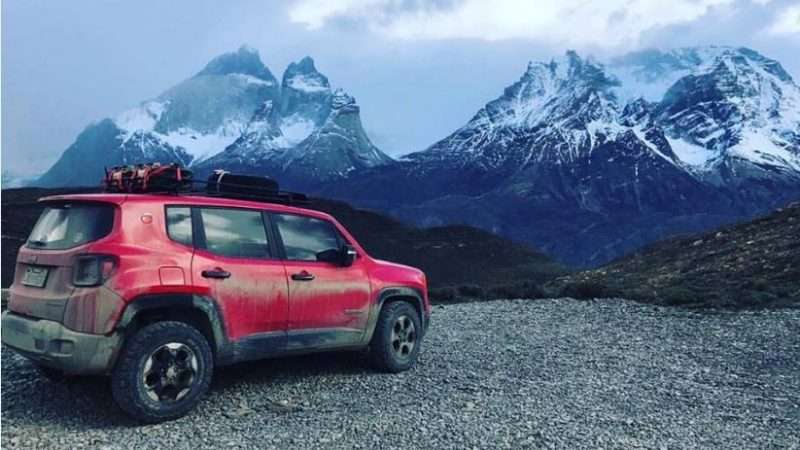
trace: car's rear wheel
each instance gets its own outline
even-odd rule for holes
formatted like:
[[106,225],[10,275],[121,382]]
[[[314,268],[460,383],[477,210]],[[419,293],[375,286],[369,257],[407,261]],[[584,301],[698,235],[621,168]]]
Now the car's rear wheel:
[[141,421],[153,423],[175,419],[184,415],[194,407],[209,387],[213,370],[213,361],[211,349],[207,340],[196,328],[181,322],[165,321],[148,325],[139,330],[131,337],[123,350],[112,374],[112,393],[117,404],[128,414]]
[[381,310],[370,345],[370,356],[375,366],[381,370],[395,373],[410,369],[416,362],[420,349],[422,334],[422,328],[417,310],[409,303],[403,301],[386,304]]

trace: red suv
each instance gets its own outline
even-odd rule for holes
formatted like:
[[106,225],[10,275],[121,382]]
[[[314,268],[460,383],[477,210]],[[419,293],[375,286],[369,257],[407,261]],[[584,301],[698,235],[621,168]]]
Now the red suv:
[[206,196],[142,194],[80,194],[42,198],[46,207],[19,255],[7,311],[2,315],[2,342],[35,362],[48,377],[70,374],[110,374],[114,399],[123,410],[142,421],[156,422],[178,418],[193,408],[208,388],[214,367],[248,360],[321,351],[367,349],[378,369],[396,373],[414,366],[430,316],[425,275],[420,270],[371,258],[341,224],[325,213],[280,204]]

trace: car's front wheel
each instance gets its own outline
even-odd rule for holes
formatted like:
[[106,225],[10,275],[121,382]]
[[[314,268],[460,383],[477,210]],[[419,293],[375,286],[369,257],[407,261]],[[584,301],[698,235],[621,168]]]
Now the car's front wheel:
[[181,322],[165,321],[148,325],[137,331],[128,341],[123,350],[112,374],[112,394],[117,404],[127,413],[140,421],[154,423],[175,419],[184,415],[194,407],[209,387],[213,370],[213,361],[211,349],[207,340],[196,328]]
[[370,355],[375,366],[381,370],[396,373],[410,369],[416,362],[420,349],[422,334],[422,329],[418,312],[411,304],[402,301],[387,304],[381,310],[370,345]]

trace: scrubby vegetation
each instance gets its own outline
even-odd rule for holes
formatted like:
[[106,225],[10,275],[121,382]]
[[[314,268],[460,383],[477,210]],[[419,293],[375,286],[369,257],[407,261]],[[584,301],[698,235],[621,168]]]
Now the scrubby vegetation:
[[580,298],[590,298],[616,296],[665,305],[741,307],[794,304],[800,304],[800,203],[795,203],[754,221],[726,227],[697,236],[665,240],[617,260],[601,268],[560,277],[546,286],[550,292],[559,291],[562,295]]

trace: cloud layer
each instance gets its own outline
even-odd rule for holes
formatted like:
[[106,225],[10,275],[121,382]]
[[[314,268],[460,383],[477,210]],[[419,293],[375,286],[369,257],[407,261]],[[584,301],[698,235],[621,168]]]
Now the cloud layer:
[[795,34],[800,33],[800,4],[795,5],[784,8],[778,15],[773,24],[770,26],[768,31],[772,34],[782,35],[785,34]]
[[408,40],[477,39],[492,41],[510,39],[527,39],[550,45],[573,47],[595,46],[609,48],[636,47],[643,34],[649,31],[692,22],[708,14],[712,9],[732,5],[733,0],[609,0],[590,2],[582,0],[540,0],[533,2],[526,0],[464,0],[452,2],[402,2],[391,0],[300,0],[289,9],[289,17],[293,22],[303,24],[310,29],[318,29],[331,22],[341,21],[361,23],[373,31],[390,37]]

